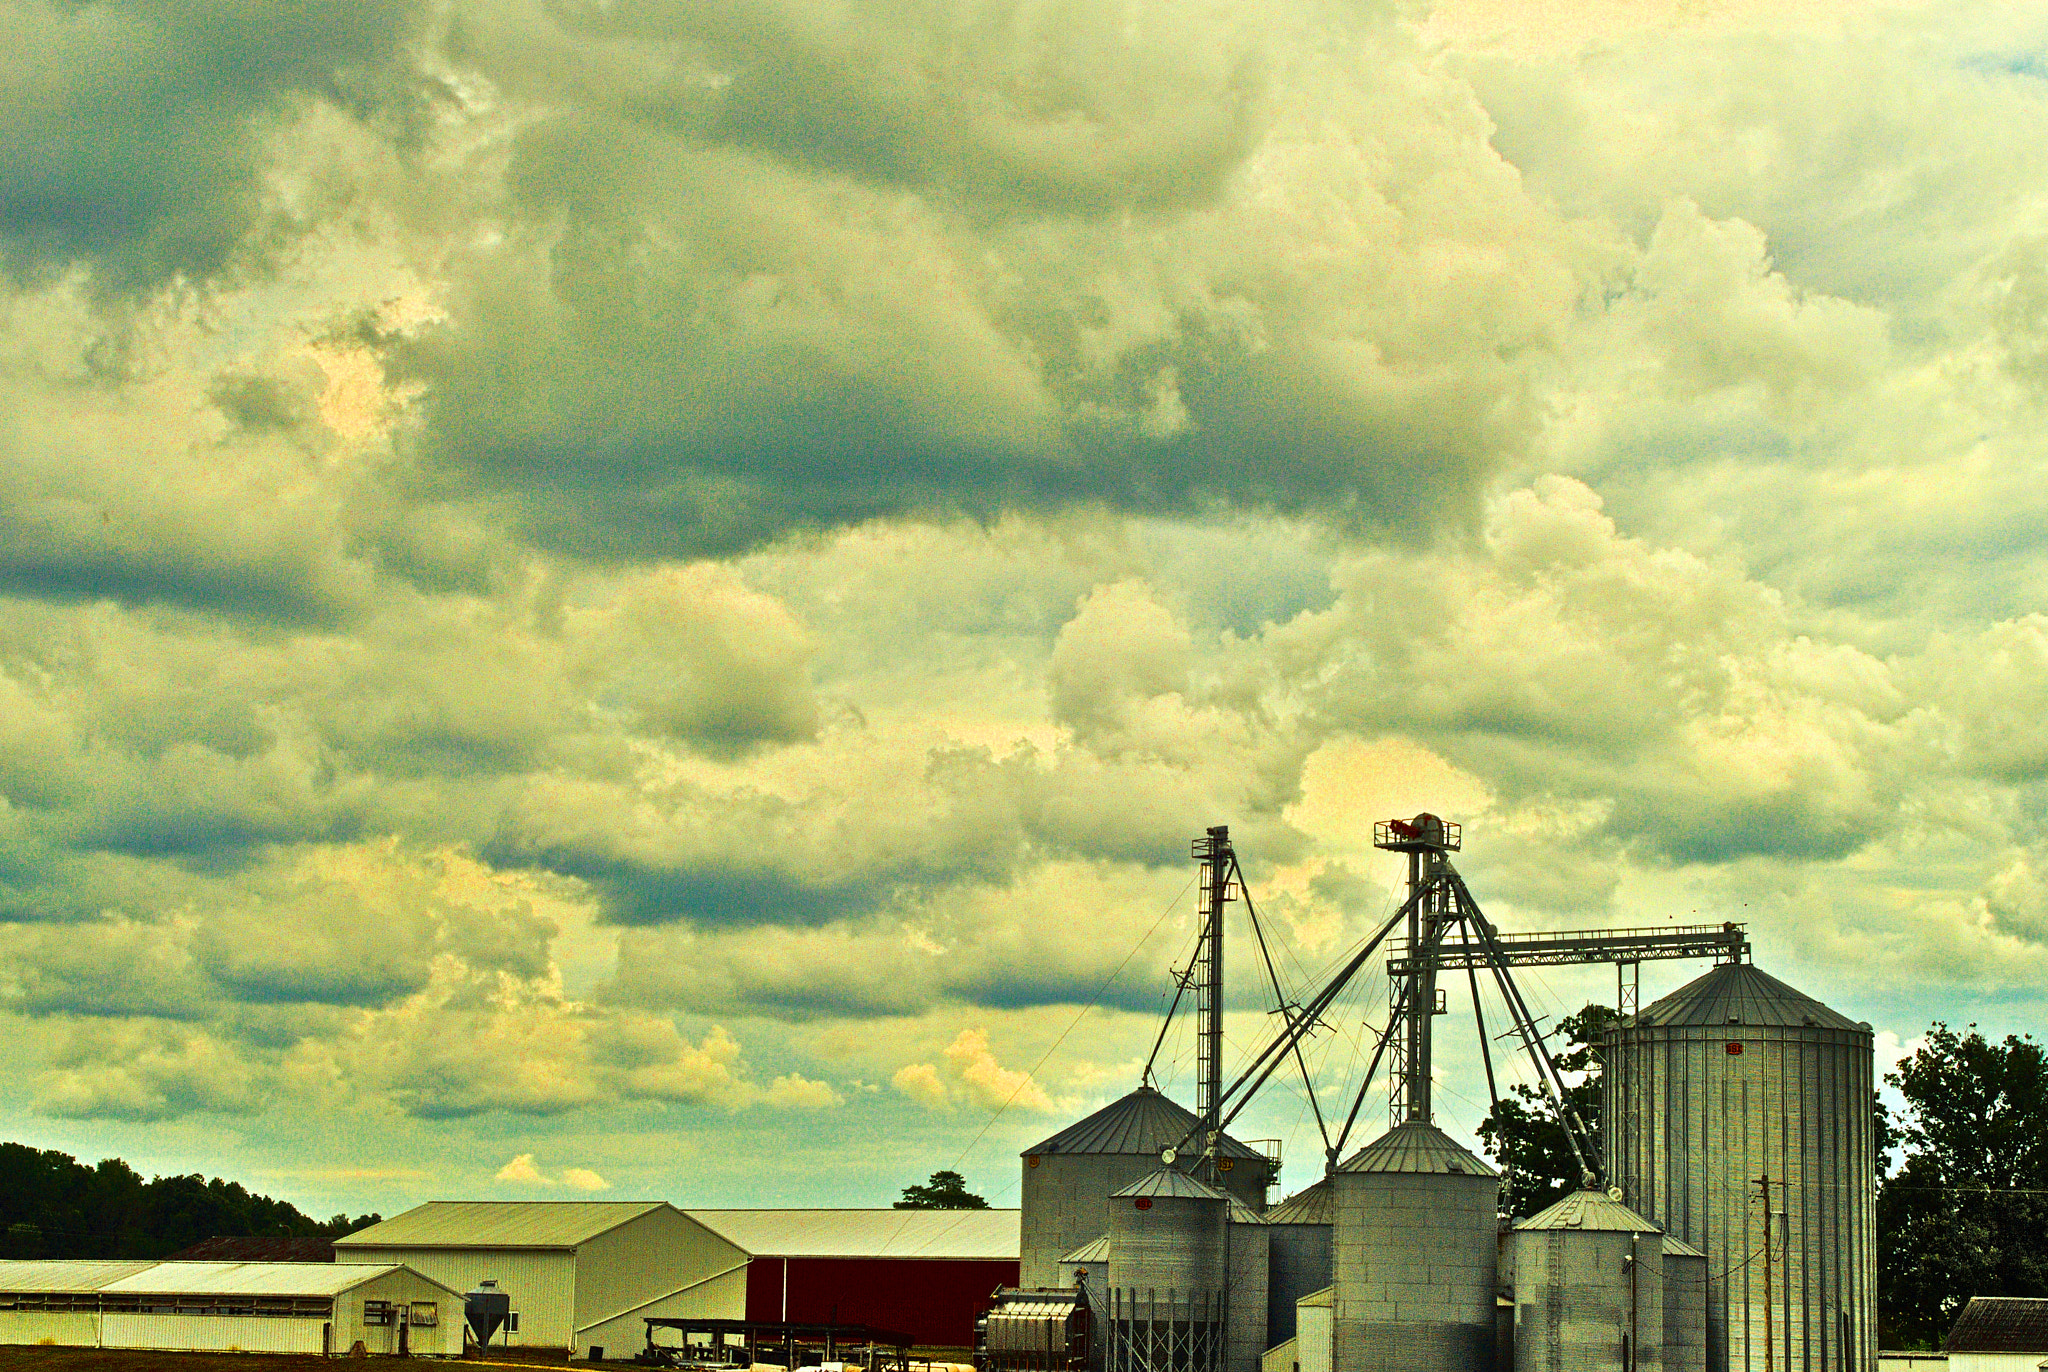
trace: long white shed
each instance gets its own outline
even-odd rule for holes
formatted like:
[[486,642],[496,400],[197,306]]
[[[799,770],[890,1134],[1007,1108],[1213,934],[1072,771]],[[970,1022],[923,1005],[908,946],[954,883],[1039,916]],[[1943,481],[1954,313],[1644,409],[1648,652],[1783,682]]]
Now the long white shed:
[[463,1352],[463,1298],[461,1293],[398,1264],[340,1266],[302,1263],[36,1261],[0,1263],[0,1344],[40,1344],[158,1350],[347,1353],[359,1342],[367,1353],[455,1356]]

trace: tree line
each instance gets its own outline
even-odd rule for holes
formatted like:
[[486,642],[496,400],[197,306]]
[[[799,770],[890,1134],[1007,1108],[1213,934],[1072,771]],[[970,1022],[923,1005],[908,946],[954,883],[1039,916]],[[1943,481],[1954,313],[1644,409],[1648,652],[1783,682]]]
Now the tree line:
[[[2028,1035],[1990,1041],[1972,1024],[1959,1032],[1939,1021],[1929,1028],[1924,1045],[1884,1078],[1906,1101],[1897,1119],[1874,1097],[1880,1342],[1886,1349],[1936,1349],[1971,1296],[2048,1297],[2048,1053]],[[1502,1207],[1515,1219],[1533,1216],[1578,1186],[1578,1170],[1564,1129],[1550,1100],[1532,1086],[1518,1085],[1502,1096],[1478,1130],[1483,1144],[1502,1171]],[[1601,1123],[1600,1042],[1617,1018],[1608,1006],[1590,1005],[1558,1022],[1559,1068],[1581,1078],[1567,1090],[1567,1103],[1592,1132],[1597,1158]]]
[[88,1167],[66,1153],[0,1142],[0,1259],[62,1258],[159,1259],[212,1236],[338,1237],[377,1222],[380,1216],[338,1214],[323,1222],[309,1217],[289,1203],[253,1193],[238,1183],[192,1174],[144,1179],[125,1162],[113,1157]]

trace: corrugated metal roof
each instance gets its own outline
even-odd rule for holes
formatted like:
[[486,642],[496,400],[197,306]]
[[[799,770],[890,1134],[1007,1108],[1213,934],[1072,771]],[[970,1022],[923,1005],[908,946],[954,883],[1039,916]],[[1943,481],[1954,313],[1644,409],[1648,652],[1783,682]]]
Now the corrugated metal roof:
[[1334,1223],[1334,1194],[1329,1179],[1325,1177],[1267,1212],[1265,1219],[1270,1224],[1307,1224],[1328,1225]]
[[1060,1264],[1082,1264],[1105,1263],[1110,1259],[1110,1245],[1107,1234],[1075,1250],[1059,1259]]
[[992,1319],[1003,1318],[1026,1320],[1049,1319],[1062,1319],[1072,1315],[1079,1302],[1078,1294],[1031,1293],[1009,1297],[989,1312]]
[[666,1206],[664,1201],[438,1201],[425,1204],[336,1241],[337,1249],[392,1247],[463,1247],[572,1248],[628,1221]]
[[109,1283],[101,1289],[110,1294],[222,1294],[284,1296],[331,1296],[397,1270],[397,1266],[376,1264],[354,1265],[295,1263],[243,1263],[163,1262]]
[[167,1256],[164,1261],[254,1261],[277,1262],[332,1262],[334,1258],[334,1239],[327,1237],[214,1236]]
[[873,1209],[694,1209],[684,1212],[753,1256],[1018,1260],[1020,1253],[1020,1211],[1013,1209],[961,1210]]
[[98,1291],[108,1283],[156,1265],[145,1261],[85,1260],[0,1260],[0,1291],[78,1293]]
[[1971,1297],[1943,1345],[1946,1352],[2005,1352],[2048,1355],[2048,1298]]
[[1516,1225],[1517,1231],[1568,1230],[1662,1234],[1661,1229],[1604,1192],[1588,1189],[1569,1194],[1539,1214]]
[[1263,1215],[1252,1209],[1236,1196],[1225,1193],[1229,1204],[1228,1222],[1234,1224],[1252,1224],[1263,1225],[1268,1222]]
[[1494,1177],[1497,1172],[1432,1124],[1412,1121],[1394,1127],[1340,1165],[1341,1172],[1460,1175]]
[[1764,1027],[1812,1027],[1869,1033],[1869,1026],[1863,1026],[1747,963],[1722,964],[1639,1012],[1631,1022],[1638,1026],[1698,1027],[1729,1024]]
[[1228,1195],[1175,1168],[1163,1167],[1113,1193],[1111,1198],[1154,1197],[1170,1197],[1227,1201]]
[[1664,1248],[1666,1256],[1678,1256],[1705,1260],[1707,1255],[1701,1250],[1673,1235],[1667,1233],[1664,1237]]
[[[1196,1115],[1151,1087],[1141,1087],[1024,1151],[1023,1156],[1052,1154],[1121,1155],[1144,1154],[1157,1156],[1161,1149],[1186,1143],[1197,1125]],[[1261,1154],[1225,1134],[1218,1154],[1241,1158],[1263,1158]]]

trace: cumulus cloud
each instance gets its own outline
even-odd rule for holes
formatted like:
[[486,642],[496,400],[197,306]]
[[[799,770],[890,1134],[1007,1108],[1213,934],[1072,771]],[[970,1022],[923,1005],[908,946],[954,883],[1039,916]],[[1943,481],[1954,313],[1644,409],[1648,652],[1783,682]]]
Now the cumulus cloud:
[[[501,1180],[576,1189],[631,1164],[549,1143],[549,1130],[741,1128],[790,1110],[888,1110],[941,1127],[1009,1102],[1035,1112],[1118,1077],[1188,932],[1186,838],[1231,822],[1264,912],[1306,964],[1337,953],[1385,907],[1397,875],[1368,846],[1372,820],[1431,808],[1468,821],[1467,870],[1491,909],[1527,925],[1741,916],[1813,986],[2038,990],[2045,872],[2040,398],[2045,363],[2038,18],[2010,9],[1720,6],[1655,22],[1602,5],[1535,33],[1513,7],[1457,0],[1424,19],[1302,0],[1202,14],[1146,1],[838,8],[800,3],[290,7],[20,4],[0,202],[0,995],[24,1109],[104,1122],[347,1116],[378,1137],[462,1136],[499,1114],[530,1131]],[[1044,1008],[1098,1005],[1100,1042],[1046,1058]]]
[[535,1162],[535,1154],[523,1153],[515,1156],[494,1174],[494,1179],[501,1182],[546,1187],[562,1186],[572,1190],[591,1192],[610,1189],[610,1183],[597,1173],[589,1169],[577,1167],[566,1167],[556,1176],[548,1176]]

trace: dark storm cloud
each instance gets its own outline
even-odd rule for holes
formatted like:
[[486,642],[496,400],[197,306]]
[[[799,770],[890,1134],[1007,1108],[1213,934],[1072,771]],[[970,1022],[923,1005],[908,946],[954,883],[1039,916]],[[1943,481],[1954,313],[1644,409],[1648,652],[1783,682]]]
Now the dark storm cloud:
[[267,121],[290,111],[292,101],[318,97],[363,109],[381,103],[405,83],[391,68],[392,48],[409,33],[421,7],[415,0],[150,0],[87,5],[8,0],[9,49],[0,59],[0,253],[19,276],[37,276],[83,260],[112,288],[144,287],[174,276],[206,277],[230,261],[257,220]]
[[[509,136],[502,233],[463,257],[444,323],[390,344],[393,363],[423,383],[422,468],[448,492],[484,492],[533,540],[591,558],[729,554],[784,536],[893,514],[988,516],[1096,505],[1140,513],[1263,508],[1415,537],[1471,520],[1481,486],[1534,430],[1528,382],[1576,298],[1576,233],[1532,204],[1486,142],[1467,91],[1439,81],[1377,12],[1344,19],[1362,64],[1400,73],[1392,87],[1296,52],[1284,83],[1267,66],[1333,17],[1287,4],[1261,18],[1110,5],[961,3],[942,17],[887,5],[840,10],[736,0],[715,5],[469,6],[457,21],[454,52],[527,115]],[[1310,127],[1342,130],[1304,159]]]

